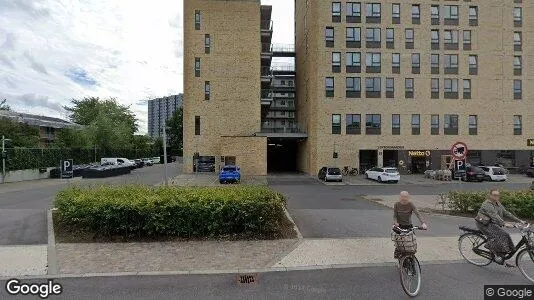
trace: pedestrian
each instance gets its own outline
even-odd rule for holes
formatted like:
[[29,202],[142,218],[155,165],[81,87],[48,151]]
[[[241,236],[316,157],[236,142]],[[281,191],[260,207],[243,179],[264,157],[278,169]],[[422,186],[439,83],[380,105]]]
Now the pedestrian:
[[[413,215],[414,213],[421,223],[421,228],[425,230],[427,229],[427,225],[425,220],[424,220],[414,204],[410,200],[409,193],[406,191],[402,191],[398,202],[394,204],[393,215],[393,230],[397,233],[401,233],[395,228],[397,227],[403,229],[410,229],[414,227],[411,220],[412,213]],[[396,248],[394,254],[394,258],[396,259],[400,258],[401,252],[400,250]]]
[[[504,264],[504,256],[514,250],[515,246],[510,236],[502,227],[513,227],[513,225],[504,221],[505,217],[520,223],[526,223],[506,210],[499,201],[500,197],[500,192],[496,189],[491,189],[488,199],[484,201],[475,218],[477,227],[488,239],[485,247],[491,251],[495,256],[495,261],[500,264]],[[506,266],[513,267],[513,265],[506,263]]]

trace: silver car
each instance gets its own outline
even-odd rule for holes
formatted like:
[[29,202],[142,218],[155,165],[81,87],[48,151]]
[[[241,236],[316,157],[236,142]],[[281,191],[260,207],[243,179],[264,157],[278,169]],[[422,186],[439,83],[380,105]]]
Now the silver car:
[[318,179],[326,181],[324,182],[332,181],[336,181],[341,182],[343,178],[342,179],[342,174],[340,169],[337,167],[322,167],[319,172],[318,175]]

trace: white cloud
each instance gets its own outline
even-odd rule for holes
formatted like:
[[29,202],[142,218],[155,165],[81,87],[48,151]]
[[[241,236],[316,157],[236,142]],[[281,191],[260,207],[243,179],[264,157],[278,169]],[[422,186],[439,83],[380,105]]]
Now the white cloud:
[[[137,105],[137,101],[179,93],[183,91],[182,67],[183,43],[183,1],[169,0],[137,1],[80,0],[0,0],[0,88],[0,97],[6,97],[11,107],[22,112],[28,112],[62,117],[66,115],[61,107],[69,103],[70,99],[87,96],[116,97],[121,104],[130,105],[140,121],[140,132],[146,132],[147,114],[145,105]],[[275,26],[274,41],[278,43],[293,43],[293,1],[269,0],[261,3],[273,5],[273,17]]]

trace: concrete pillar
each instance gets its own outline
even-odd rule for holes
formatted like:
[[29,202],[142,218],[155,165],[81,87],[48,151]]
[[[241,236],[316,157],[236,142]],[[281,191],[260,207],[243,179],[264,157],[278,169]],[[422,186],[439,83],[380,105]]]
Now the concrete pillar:
[[383,149],[379,149],[377,155],[377,167],[381,167],[380,168],[384,166],[384,162]]

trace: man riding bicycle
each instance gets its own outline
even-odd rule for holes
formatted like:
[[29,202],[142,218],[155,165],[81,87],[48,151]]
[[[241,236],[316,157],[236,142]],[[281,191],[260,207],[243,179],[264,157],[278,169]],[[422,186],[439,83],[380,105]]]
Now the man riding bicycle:
[[[502,227],[513,227],[513,225],[504,221],[505,216],[506,217],[516,222],[525,224],[526,222],[521,220],[511,213],[506,210],[499,201],[500,193],[497,189],[491,189],[490,192],[489,199],[485,200],[479,210],[475,218],[477,227],[488,239],[485,247],[493,253],[495,257],[495,261],[500,264],[504,264],[504,255],[513,251],[515,247],[511,237]],[[513,267],[513,265],[506,263],[506,266]]]
[[[410,200],[408,191],[402,191],[400,194],[400,198],[398,202],[394,204],[393,217],[393,229],[397,234],[401,234],[396,227],[403,229],[409,229],[413,228],[413,223],[412,225],[411,218],[412,214],[415,214],[421,223],[421,228],[425,230],[427,229],[427,224],[423,219],[421,215],[414,204]],[[400,250],[396,248],[394,254],[394,259],[399,259],[402,254]]]

